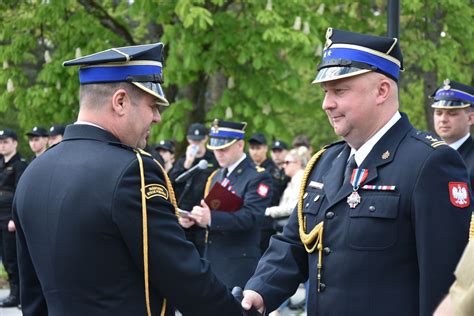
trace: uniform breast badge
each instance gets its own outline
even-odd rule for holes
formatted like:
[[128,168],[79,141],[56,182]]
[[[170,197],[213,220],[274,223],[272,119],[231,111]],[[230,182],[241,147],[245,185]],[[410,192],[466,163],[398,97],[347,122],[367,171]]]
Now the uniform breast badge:
[[368,169],[363,169],[357,168],[353,170],[351,178],[351,181],[350,181],[353,188],[353,192],[348,196],[347,201],[348,204],[352,209],[356,207],[361,202],[361,198],[359,194],[358,195],[358,190],[361,184],[364,182],[368,175]]

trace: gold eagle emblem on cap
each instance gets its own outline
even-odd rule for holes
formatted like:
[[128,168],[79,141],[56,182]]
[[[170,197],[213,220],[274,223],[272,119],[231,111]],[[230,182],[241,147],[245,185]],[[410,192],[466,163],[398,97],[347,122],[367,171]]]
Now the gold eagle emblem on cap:
[[218,133],[219,129],[219,125],[218,127],[219,122],[218,119],[214,119],[214,121],[213,121],[211,129],[213,133]]
[[443,82],[443,90],[450,90],[451,86],[450,88],[450,81],[449,79],[445,79]]

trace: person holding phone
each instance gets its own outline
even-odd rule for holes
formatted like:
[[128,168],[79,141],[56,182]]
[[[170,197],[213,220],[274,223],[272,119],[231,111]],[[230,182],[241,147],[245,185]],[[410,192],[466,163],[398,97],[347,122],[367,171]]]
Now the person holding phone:
[[[201,200],[204,196],[204,190],[207,179],[210,175],[218,166],[213,153],[205,148],[208,139],[206,127],[200,123],[194,123],[189,126],[186,137],[188,144],[185,155],[179,158],[173,169],[169,173],[175,189],[178,205],[181,210],[190,211],[194,205],[199,205]],[[187,239],[195,245],[202,257],[203,256],[205,241],[205,229],[193,224],[193,226],[185,229]],[[207,168],[200,171],[186,181],[179,183],[173,181],[184,173],[198,164],[202,160],[206,160],[208,164]],[[184,212],[182,217],[187,217]]]

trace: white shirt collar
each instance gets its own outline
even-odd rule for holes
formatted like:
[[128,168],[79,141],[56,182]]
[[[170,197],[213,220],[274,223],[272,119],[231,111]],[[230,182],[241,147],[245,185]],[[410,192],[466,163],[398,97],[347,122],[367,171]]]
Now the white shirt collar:
[[227,177],[229,177],[229,176],[246,157],[246,155],[244,152],[240,159],[233,164],[228,167],[227,166],[228,174],[227,172]]
[[401,114],[397,111],[387,123],[376,133],[366,142],[357,150],[351,148],[351,151],[349,157],[355,153],[355,160],[358,166],[360,166],[364,160],[369,154],[373,148],[376,144],[392,126],[396,124],[397,121],[401,118]]
[[88,125],[93,126],[99,128],[103,130],[104,130],[106,129],[102,127],[93,123],[85,121],[83,121],[79,120],[75,122],[74,125]]
[[470,137],[470,132],[463,137],[456,141],[450,144],[448,144],[450,147],[456,150],[458,150],[465,141]]

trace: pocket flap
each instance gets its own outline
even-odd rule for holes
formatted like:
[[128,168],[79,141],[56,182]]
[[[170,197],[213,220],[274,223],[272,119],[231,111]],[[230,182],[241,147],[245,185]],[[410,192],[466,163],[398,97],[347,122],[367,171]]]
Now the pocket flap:
[[353,209],[350,209],[350,217],[367,217],[380,218],[393,219],[397,218],[400,195],[392,193],[390,194],[373,194],[367,195],[367,193],[358,191],[361,196],[361,203]]

